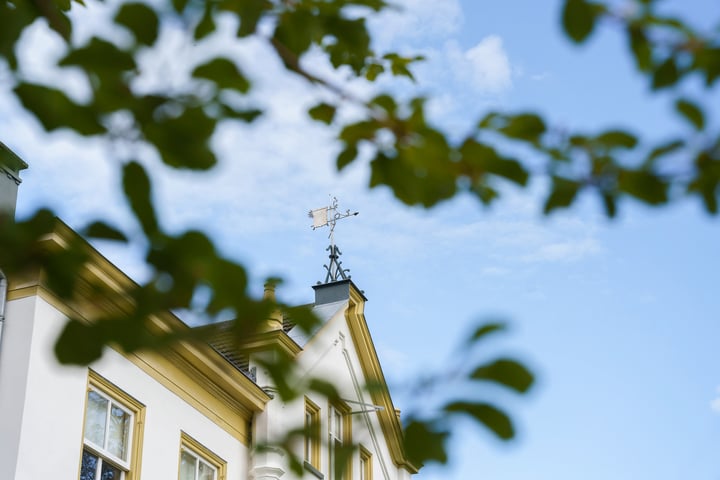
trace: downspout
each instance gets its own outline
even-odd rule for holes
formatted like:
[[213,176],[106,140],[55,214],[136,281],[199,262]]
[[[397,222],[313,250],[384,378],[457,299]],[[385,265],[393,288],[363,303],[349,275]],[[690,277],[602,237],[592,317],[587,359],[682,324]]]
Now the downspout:
[[5,310],[7,297],[8,283],[7,278],[2,270],[0,270],[0,349],[2,346],[2,335],[5,318]]

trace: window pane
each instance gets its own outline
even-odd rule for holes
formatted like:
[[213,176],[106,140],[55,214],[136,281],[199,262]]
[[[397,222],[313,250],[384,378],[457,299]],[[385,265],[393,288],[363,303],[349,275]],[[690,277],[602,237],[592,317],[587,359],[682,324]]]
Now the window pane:
[[195,476],[196,472],[196,466],[197,460],[195,456],[186,451],[182,451],[180,465],[179,480],[196,480]]
[[339,411],[335,410],[334,411],[334,428],[333,432],[336,439],[342,439],[342,417]]
[[113,403],[111,413],[107,446],[107,450],[114,455],[124,460],[127,460],[127,447],[131,415]]
[[106,421],[108,400],[104,398],[94,391],[88,391],[85,424],[85,438],[99,446],[104,446],[105,427]]
[[120,480],[122,474],[121,470],[104,461],[101,470],[101,480]]
[[97,471],[98,457],[85,450],[84,449],[82,456],[81,468],[80,475],[80,480],[95,480]]
[[198,480],[215,480],[215,469],[211,466],[201,461],[200,460],[199,467],[199,475]]

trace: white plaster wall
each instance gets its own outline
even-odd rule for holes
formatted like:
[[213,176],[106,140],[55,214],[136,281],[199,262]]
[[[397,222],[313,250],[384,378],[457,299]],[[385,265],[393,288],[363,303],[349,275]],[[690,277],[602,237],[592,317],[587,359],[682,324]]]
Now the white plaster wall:
[[146,410],[141,477],[147,479],[176,479],[179,459],[180,431],[182,430],[227,462],[227,478],[235,480],[246,478],[248,453],[248,449],[240,442],[184,401],[113,350],[108,350],[101,361],[91,366],[94,370],[130,395],[146,405]]
[[0,479],[14,479],[15,473],[26,394],[27,381],[35,304],[34,297],[8,302],[6,310],[6,316],[0,343]]
[[[338,390],[343,399],[372,404],[371,396],[362,389],[365,381],[359,359],[345,317],[346,305],[345,303],[308,343],[298,358],[298,363],[304,378],[316,377],[331,382]],[[373,479],[378,480],[403,480],[411,478],[403,469],[399,469],[393,464],[376,412],[352,414],[352,439],[355,444],[361,444],[373,454]],[[275,415],[270,420],[277,425],[273,430],[280,431],[302,427],[304,419],[304,400],[302,399],[274,409]],[[311,392],[306,395],[321,408],[321,427],[323,446],[321,450],[320,471],[329,479],[329,454],[327,446],[328,419],[329,409],[327,398]],[[352,478],[359,478],[359,453],[355,453],[352,463]],[[297,441],[295,453],[301,459],[303,454],[303,445]],[[367,410],[371,408],[349,403],[352,411]],[[288,471],[282,480],[301,478]],[[306,472],[302,478],[315,478]],[[277,398],[270,403],[280,402]]]
[[[22,412],[22,426],[14,475],[5,475],[5,461],[0,462],[0,479],[33,480],[45,478],[77,480],[82,446],[82,426],[86,393],[87,368],[59,366],[55,360],[52,348],[64,321],[60,313],[41,299],[35,299],[35,312],[27,321],[33,324],[26,394]],[[227,462],[228,480],[246,479],[248,448],[119,354],[108,348],[102,360],[91,366],[95,371],[146,406],[142,461],[140,477],[146,479],[176,479],[179,459],[180,431],[184,431]],[[3,428],[1,450],[6,450],[6,436]],[[3,398],[9,396],[1,383]],[[33,313],[25,305],[23,314]],[[10,352],[18,359],[17,352]]]

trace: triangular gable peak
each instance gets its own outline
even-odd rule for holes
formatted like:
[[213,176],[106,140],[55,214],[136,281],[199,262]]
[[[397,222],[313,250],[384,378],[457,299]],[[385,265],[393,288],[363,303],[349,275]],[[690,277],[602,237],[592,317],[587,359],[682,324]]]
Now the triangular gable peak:
[[[326,350],[322,345],[315,346],[316,342],[322,344],[328,342],[321,339],[327,335],[335,338],[337,327],[344,324],[350,337],[345,339],[341,332],[339,341],[344,352],[353,357],[347,368],[357,363],[359,366],[358,379],[353,379],[355,392],[349,400],[358,403],[349,405],[358,412],[369,410],[372,414],[376,413],[378,422],[393,464],[411,473],[416,473],[419,469],[409,461],[404,453],[401,422],[392,401],[374,344],[368,328],[364,312],[365,303],[367,299],[362,291],[349,279],[314,286],[316,300],[313,310],[324,322],[322,327],[309,338],[303,347],[303,355],[317,349]],[[371,389],[365,389],[364,385],[372,385]],[[318,357],[312,363],[319,362]]]

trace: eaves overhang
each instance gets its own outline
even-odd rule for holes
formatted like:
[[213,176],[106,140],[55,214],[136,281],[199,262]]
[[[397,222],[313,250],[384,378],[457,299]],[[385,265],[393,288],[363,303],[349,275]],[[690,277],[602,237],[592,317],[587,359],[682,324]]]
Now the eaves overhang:
[[[254,414],[263,411],[271,396],[236,368],[207,343],[200,341],[178,341],[159,351],[145,351],[125,352],[118,348],[112,347],[131,362],[191,404],[244,443],[249,444],[250,439],[249,422]],[[9,276],[8,301],[38,295],[66,316],[90,323],[99,318],[116,317],[132,312],[133,302],[127,292],[139,286],[68,226],[58,219],[54,230],[40,241],[41,247],[50,250],[81,248],[88,260],[79,273],[77,295],[70,301],[60,298],[48,287],[43,270],[28,271]],[[169,310],[149,316],[146,326],[148,333],[159,335],[175,332],[189,331],[189,327]]]
[[377,353],[364,316],[364,309],[365,295],[351,282],[349,292],[349,305],[346,311],[346,319],[359,359],[366,383],[375,386],[369,391],[373,404],[383,408],[377,410],[377,415],[393,461],[396,466],[403,468],[412,474],[417,473],[420,469],[408,459],[404,449],[403,432],[399,417],[392,401]]

